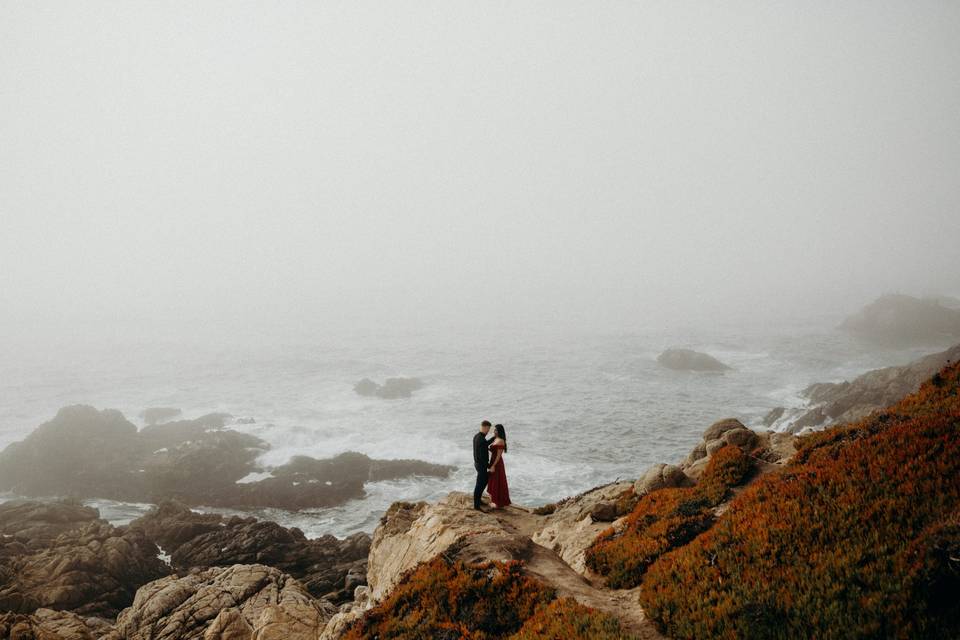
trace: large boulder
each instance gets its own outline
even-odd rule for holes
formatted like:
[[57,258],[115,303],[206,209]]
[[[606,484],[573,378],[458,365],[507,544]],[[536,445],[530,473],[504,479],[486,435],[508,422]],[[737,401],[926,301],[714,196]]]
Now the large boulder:
[[731,368],[710,355],[692,350],[679,348],[671,348],[661,353],[657,358],[657,362],[667,368],[675,370],[717,372],[722,372]]
[[846,319],[841,323],[841,328],[856,335],[887,344],[895,345],[939,343],[960,338],[960,310],[949,308],[936,299],[921,299],[906,295],[884,295]]
[[689,486],[693,484],[691,480],[683,471],[680,467],[668,464],[654,464],[636,481],[634,488],[637,495],[642,495],[665,488]]
[[147,584],[138,591],[132,605],[119,614],[115,632],[108,640],[316,640],[336,610],[333,606],[313,598],[298,581],[276,569],[260,565],[235,565],[230,567],[212,568],[183,575],[172,575]]
[[705,430],[702,441],[693,449],[681,467],[682,472],[688,477],[697,480],[701,477],[710,459],[715,452],[728,445],[733,445],[748,453],[757,448],[760,443],[760,436],[755,432],[747,428],[738,420],[734,418],[727,418],[714,423]]
[[395,377],[397,378],[387,378],[383,384],[379,384],[368,378],[364,378],[355,384],[354,389],[357,394],[364,396],[374,396],[386,399],[393,399],[408,398],[412,396],[413,392],[423,387],[423,382],[417,378]]
[[31,497],[66,495],[84,498],[102,498],[135,502],[156,502],[171,498],[188,504],[235,508],[280,508],[290,510],[336,506],[352,499],[363,498],[365,482],[418,475],[447,476],[454,468],[415,460],[374,460],[359,453],[346,453],[326,461],[300,457],[272,470],[270,477],[256,478],[255,474],[265,471],[256,461],[270,446],[255,436],[224,428],[226,414],[212,414],[196,419],[150,425],[139,431],[118,412],[77,405],[61,409],[53,420],[40,426],[23,441],[11,444],[0,455],[0,489]]
[[111,634],[114,630],[112,624],[106,620],[94,617],[82,617],[70,612],[47,609],[39,609],[32,614],[0,613],[0,638],[14,640],[97,640]]
[[114,527],[101,520],[95,520],[75,529],[64,532],[46,546],[39,549],[27,542],[5,540],[3,556],[0,560],[0,610],[29,614],[39,608],[71,610],[79,614],[112,617],[131,602],[138,587],[168,573],[169,569],[157,556],[158,548],[139,531]]
[[342,540],[328,535],[308,540],[299,529],[283,527],[273,522],[247,518],[195,513],[183,504],[166,501],[130,524],[131,528],[142,530],[146,536],[155,541],[169,554],[171,564],[176,571],[185,571],[198,567],[227,566],[238,564],[264,564],[279,569],[300,581],[313,596],[326,598],[336,604],[352,598],[355,587],[365,583],[367,557],[371,539],[367,533],[359,533]]

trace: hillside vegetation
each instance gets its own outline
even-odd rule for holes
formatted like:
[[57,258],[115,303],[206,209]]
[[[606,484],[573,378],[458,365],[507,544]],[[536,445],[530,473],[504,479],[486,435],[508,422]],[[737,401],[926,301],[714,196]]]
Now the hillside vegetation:
[[744,491],[708,531],[652,562],[643,577],[641,601],[647,614],[672,638],[960,638],[960,369],[960,363],[944,368],[915,393],[889,408],[860,421],[803,438],[798,454],[782,473],[765,475]]
[[416,640],[427,638],[438,640],[603,640],[629,640],[616,618],[586,607],[569,598],[557,598],[555,591],[524,573],[522,563],[517,561],[474,564],[448,560],[441,555],[409,572],[389,596],[349,630],[343,640]]

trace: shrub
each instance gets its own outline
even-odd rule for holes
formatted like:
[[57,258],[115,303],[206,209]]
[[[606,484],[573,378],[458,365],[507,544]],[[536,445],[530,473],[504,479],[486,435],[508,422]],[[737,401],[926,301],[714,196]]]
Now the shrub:
[[369,612],[348,631],[343,640],[420,640],[426,638],[441,640],[525,640],[562,638],[572,640],[599,640],[627,638],[620,630],[619,622],[611,616],[583,606],[571,599],[555,599],[555,591],[523,573],[521,562],[469,564],[449,561],[441,556],[410,571],[383,602]]
[[580,604],[572,598],[561,598],[538,610],[510,640],[626,640],[630,637],[625,634],[616,618]]
[[937,638],[960,637],[960,564],[957,553],[960,539],[960,365],[952,365],[915,393],[887,410],[853,424],[803,438],[798,454],[782,473],[765,476],[736,498],[714,527],[688,545],[660,557],[646,573],[640,598],[646,612],[669,636],[687,638]]
[[607,578],[607,585],[613,588],[630,588],[639,584],[643,574],[652,563],[669,550],[687,543],[712,525],[714,521],[713,509],[724,500],[730,489],[746,479],[753,467],[752,459],[734,446],[726,446],[713,455],[699,484],[693,487],[661,489],[642,496],[619,530],[609,528],[602,532],[588,549],[586,558],[588,567]]

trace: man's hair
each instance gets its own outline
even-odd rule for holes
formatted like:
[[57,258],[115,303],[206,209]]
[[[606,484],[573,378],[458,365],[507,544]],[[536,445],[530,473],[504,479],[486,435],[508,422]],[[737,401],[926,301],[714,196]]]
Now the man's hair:
[[481,424],[482,427],[490,427],[492,426],[491,423],[487,420],[483,420]]

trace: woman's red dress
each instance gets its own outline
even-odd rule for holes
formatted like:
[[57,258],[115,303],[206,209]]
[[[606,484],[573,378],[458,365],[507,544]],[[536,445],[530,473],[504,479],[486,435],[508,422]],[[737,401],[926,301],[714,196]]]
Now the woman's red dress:
[[503,455],[502,451],[506,449],[504,444],[492,444],[489,448],[495,457],[498,450],[501,450],[501,455],[489,477],[487,491],[491,498],[492,503],[499,508],[507,507],[511,504],[509,493],[508,485],[505,472]]

